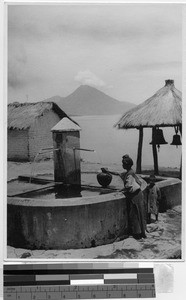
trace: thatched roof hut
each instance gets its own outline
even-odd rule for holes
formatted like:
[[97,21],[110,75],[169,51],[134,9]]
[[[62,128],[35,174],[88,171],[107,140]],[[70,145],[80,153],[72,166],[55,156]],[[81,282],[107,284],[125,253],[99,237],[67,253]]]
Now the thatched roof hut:
[[67,115],[56,103],[52,102],[45,102],[27,103],[23,103],[15,102],[8,105],[8,129],[14,129],[23,130],[27,129],[34,123],[35,119],[36,119],[42,116],[46,113],[52,110],[53,111],[61,118],[66,117],[70,119]]
[[52,102],[23,103],[16,102],[8,105],[8,159],[16,161],[31,161],[35,158],[38,153],[42,153],[42,157],[49,158],[51,152],[49,148],[53,149],[53,143],[51,130],[58,122],[64,118],[69,119],[76,125],[79,125],[70,118],[67,115],[58,105]]
[[118,129],[139,128],[140,126],[145,127],[155,127],[153,126],[166,127],[180,125],[182,122],[182,93],[174,87],[174,80],[166,80],[165,86],[159,90],[151,97],[139,105],[126,112],[117,123],[116,125]]
[[[165,86],[159,90],[151,97],[139,105],[126,112],[115,125],[118,129],[126,129],[135,128],[139,129],[139,141],[138,148],[137,167],[136,171],[141,173],[141,160],[142,148],[143,132],[143,128],[152,127],[152,136],[154,136],[155,132],[158,127],[166,127],[175,126],[179,128],[181,133],[182,117],[182,93],[174,87],[174,81],[169,79],[165,81]],[[156,145],[152,144],[153,150],[154,162],[155,174],[158,174],[158,166]]]

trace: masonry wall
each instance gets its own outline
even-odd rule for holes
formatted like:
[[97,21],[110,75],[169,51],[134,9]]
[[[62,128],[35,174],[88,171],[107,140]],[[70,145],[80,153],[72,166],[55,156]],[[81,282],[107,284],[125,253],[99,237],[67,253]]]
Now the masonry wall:
[[[56,125],[60,120],[59,116],[54,112],[52,110],[45,113],[40,117],[35,120],[34,124],[30,127],[29,132],[29,157],[30,161],[33,161],[38,152],[42,149],[45,148],[53,147],[52,133],[51,131],[52,127]],[[42,158],[47,158],[51,156],[51,153],[47,152],[49,153],[43,154],[38,156],[38,160]]]
[[28,138],[28,130],[18,130],[14,129],[10,130],[9,128],[8,133],[8,152],[8,160],[17,161],[28,161],[29,157]]

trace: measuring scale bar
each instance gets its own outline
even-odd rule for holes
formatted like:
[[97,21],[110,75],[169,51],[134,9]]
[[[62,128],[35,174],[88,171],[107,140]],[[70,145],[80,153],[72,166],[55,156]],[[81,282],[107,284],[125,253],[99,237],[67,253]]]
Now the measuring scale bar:
[[155,298],[155,286],[153,268],[136,267],[132,268],[129,264],[127,268],[120,265],[116,266],[114,263],[106,268],[106,264],[99,264],[95,263],[92,268],[86,268],[88,264],[84,263],[85,264],[67,265],[61,264],[57,265],[53,264],[43,265],[34,264],[30,265],[4,265],[4,300],[50,300],[73,299],[96,299],[119,298]]
[[77,286],[40,286],[8,287],[4,287],[4,300],[47,300],[76,299],[96,299],[119,298],[155,298],[155,284],[137,284],[139,285],[121,284],[115,285],[109,284],[111,285],[95,285],[89,286],[85,285]]

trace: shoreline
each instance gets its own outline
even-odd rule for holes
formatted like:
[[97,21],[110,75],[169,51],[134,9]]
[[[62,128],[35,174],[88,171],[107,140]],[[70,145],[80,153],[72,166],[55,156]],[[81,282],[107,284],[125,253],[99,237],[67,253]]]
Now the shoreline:
[[[53,159],[46,159],[48,160],[43,160],[36,162],[18,162],[8,161],[7,164],[7,181],[9,181],[16,178],[20,175],[23,175],[28,174],[33,176],[35,174],[40,175],[44,174],[53,175],[54,171],[53,170]],[[97,163],[86,161],[81,161],[81,172],[84,173],[96,173],[100,172],[102,167],[107,167],[111,169],[113,171],[123,172],[123,169],[121,165],[116,163],[111,163],[107,164]],[[166,167],[159,167],[159,172],[161,176],[178,178],[179,176],[179,170],[178,168]],[[152,174],[154,172],[153,170],[153,166],[142,166],[142,173],[140,174],[148,175]]]

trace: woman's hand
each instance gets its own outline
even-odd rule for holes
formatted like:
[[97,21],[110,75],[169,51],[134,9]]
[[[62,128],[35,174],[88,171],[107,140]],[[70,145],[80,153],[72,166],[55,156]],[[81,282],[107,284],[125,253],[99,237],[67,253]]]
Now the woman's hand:
[[108,173],[109,172],[107,168],[101,168],[101,171],[104,173]]
[[125,188],[121,189],[120,188],[119,192],[124,192],[122,193],[126,192],[126,189]]

